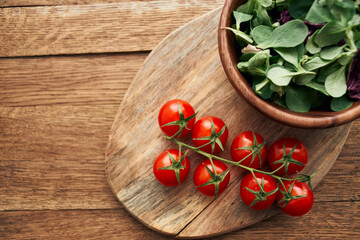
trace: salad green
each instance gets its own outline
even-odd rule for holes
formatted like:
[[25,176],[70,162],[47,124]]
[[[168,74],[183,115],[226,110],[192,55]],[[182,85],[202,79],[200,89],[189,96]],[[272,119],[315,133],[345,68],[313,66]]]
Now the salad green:
[[234,33],[238,45],[241,52],[237,66],[241,73],[247,74],[252,81],[253,90],[263,99],[272,101],[297,112],[306,112],[313,108],[321,108],[327,110],[339,111],[349,108],[355,100],[360,100],[360,77],[358,72],[360,68],[359,48],[360,44],[360,16],[359,9],[360,1],[342,0],[249,0],[233,12],[235,22],[232,28],[226,28]]

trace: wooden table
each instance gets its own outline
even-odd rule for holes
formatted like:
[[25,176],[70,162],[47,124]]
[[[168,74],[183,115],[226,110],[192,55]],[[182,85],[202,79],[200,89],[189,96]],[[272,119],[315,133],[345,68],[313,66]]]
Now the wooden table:
[[[113,195],[106,181],[104,170],[104,153],[110,129],[118,108],[129,85],[146,57],[161,39],[181,25],[223,4],[223,0],[160,0],[156,1],[144,0],[0,0],[0,148],[0,238],[11,239],[17,238],[69,239],[87,238],[122,239],[165,239],[169,238],[145,227],[126,212]],[[312,211],[304,217],[292,218],[281,214],[245,229],[220,236],[215,239],[360,239],[360,119],[353,123],[349,137],[335,165],[315,191],[315,203]]]

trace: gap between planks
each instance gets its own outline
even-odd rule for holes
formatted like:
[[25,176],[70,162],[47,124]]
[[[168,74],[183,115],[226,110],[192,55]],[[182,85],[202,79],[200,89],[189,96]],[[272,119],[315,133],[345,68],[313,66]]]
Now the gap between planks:
[[[174,239],[167,236],[162,235],[147,228],[133,218],[124,210],[113,210],[57,211],[38,211],[4,212],[0,214],[0,235],[9,239],[20,238],[33,238],[38,237],[47,238],[50,236],[57,238],[63,238],[65,237],[74,239],[85,238],[97,238],[138,239]],[[311,212],[303,217],[295,218],[280,214],[272,218],[247,228],[217,237],[218,240],[233,239],[246,239],[251,240],[264,239],[273,240],[280,239],[287,240],[304,238],[304,229],[307,229],[306,234],[307,237],[330,239],[338,238],[355,239],[359,239],[360,235],[360,230],[355,226],[359,226],[360,222],[359,214],[353,214],[358,212],[360,208],[359,202],[351,203],[315,204]]]
[[[54,212],[61,211],[108,211],[124,209],[124,208],[121,204],[116,208],[112,207],[108,208],[75,208],[53,209],[49,208],[39,209],[25,209],[27,208],[21,209],[1,210],[0,209],[0,213],[13,212],[33,212],[50,211]],[[354,199],[346,200],[322,200],[318,201],[314,198],[314,204],[327,203],[356,203],[360,202],[360,200],[352,200]],[[203,212],[206,208],[204,208],[204,210],[199,213],[194,219]],[[185,229],[192,221],[191,221],[183,228]],[[209,204],[210,205],[213,201]],[[180,233],[183,229],[179,232]]]

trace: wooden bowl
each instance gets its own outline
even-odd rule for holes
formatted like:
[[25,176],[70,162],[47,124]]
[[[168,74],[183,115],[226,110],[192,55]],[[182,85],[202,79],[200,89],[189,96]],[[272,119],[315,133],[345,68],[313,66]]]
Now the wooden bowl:
[[265,101],[256,95],[250,84],[242,75],[237,68],[238,59],[235,47],[235,38],[232,32],[221,28],[226,27],[231,27],[232,21],[232,12],[245,1],[243,0],[226,0],[221,16],[218,31],[218,43],[220,56],[223,67],[228,78],[234,88],[243,99],[267,117],[276,121],[290,126],[302,128],[327,128],[341,125],[354,120],[360,117],[360,102],[355,102],[352,107],[346,110],[338,112],[315,111],[311,111],[304,113],[298,113],[270,102]]

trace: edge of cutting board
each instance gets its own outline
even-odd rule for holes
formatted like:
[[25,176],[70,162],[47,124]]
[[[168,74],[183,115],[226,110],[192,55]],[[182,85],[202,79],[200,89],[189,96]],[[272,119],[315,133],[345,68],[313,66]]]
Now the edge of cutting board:
[[[350,129],[350,124],[330,129],[307,130],[288,127],[269,120],[252,108],[238,96],[228,81],[222,68],[217,49],[217,25],[222,7],[218,8],[176,30],[164,39],[149,55],[126,93],[113,123],[105,153],[105,168],[107,180],[114,194],[129,213],[148,227],[159,232],[180,238],[200,238],[218,235],[251,225],[274,215],[280,211],[276,206],[260,212],[249,209],[241,202],[238,192],[239,181],[245,172],[231,167],[231,182],[227,190],[216,199],[203,196],[192,185],[192,174],[196,164],[200,163],[203,158],[193,153],[189,154],[192,169],[185,183],[176,188],[168,188],[161,185],[154,178],[152,172],[152,163],[158,154],[167,149],[176,147],[162,138],[162,134],[157,124],[157,112],[161,105],[172,98],[182,98],[192,103],[194,107],[200,111],[199,117],[210,115],[221,116],[228,124],[230,133],[226,149],[227,151],[235,134],[250,129],[259,132],[271,141],[286,136],[298,137],[306,143],[321,141],[324,146],[319,150],[309,149],[310,157],[309,164],[303,171],[309,174],[315,168],[321,168],[312,183],[315,187],[331,168],[344,144]],[[326,146],[328,159],[320,161],[314,161],[323,151]],[[215,101],[207,101],[206,95],[218,96]],[[200,61],[195,61],[202,53],[205,57]],[[177,36],[186,37],[184,41],[176,39]],[[140,161],[143,167],[139,168],[135,161]],[[184,52],[171,51],[177,47]],[[200,94],[193,90],[201,90],[205,97]],[[153,96],[163,96],[162,101]],[[179,198],[180,193],[184,195],[185,200]],[[226,152],[220,155],[230,158]],[[264,123],[269,128],[265,131],[263,127]],[[169,76],[164,76],[163,72],[167,72]],[[245,115],[251,113],[251,118]],[[205,223],[211,220],[211,225]],[[177,201],[176,205],[171,201]],[[184,141],[190,142],[189,138]]]

